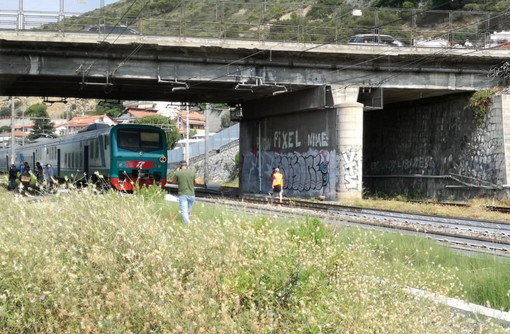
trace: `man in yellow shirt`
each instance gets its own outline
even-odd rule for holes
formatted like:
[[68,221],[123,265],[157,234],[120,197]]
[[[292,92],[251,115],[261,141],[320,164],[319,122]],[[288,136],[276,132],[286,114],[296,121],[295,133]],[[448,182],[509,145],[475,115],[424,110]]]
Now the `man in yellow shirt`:
[[274,172],[271,176],[273,193],[278,194],[280,202],[281,203],[282,202],[283,190],[283,185],[284,187],[283,180],[283,175],[280,171],[279,168],[275,168]]

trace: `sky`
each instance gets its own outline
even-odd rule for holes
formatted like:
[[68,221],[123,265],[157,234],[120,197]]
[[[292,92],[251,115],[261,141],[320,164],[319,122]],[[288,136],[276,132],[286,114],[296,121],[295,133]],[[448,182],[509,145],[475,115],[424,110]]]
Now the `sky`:
[[[0,0],[0,11],[18,11],[20,3],[22,1],[24,11],[37,11],[58,12],[60,9],[60,4],[61,0],[4,0]],[[73,13],[83,13],[100,7],[101,0],[63,0],[64,8],[64,12]],[[104,4],[108,5],[113,3],[119,0],[104,0]]]

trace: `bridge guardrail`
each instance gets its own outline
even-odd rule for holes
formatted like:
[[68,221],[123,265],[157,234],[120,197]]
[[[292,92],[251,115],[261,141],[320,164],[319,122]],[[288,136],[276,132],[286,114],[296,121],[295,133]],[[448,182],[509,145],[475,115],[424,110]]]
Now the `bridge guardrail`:
[[[0,28],[14,30],[38,30],[62,32],[74,32],[81,31],[88,26],[101,25],[122,25],[137,30],[142,35],[153,35],[187,37],[205,37],[238,39],[347,44],[350,36],[363,33],[376,33],[390,35],[408,45],[415,45],[416,40],[447,40],[446,46],[463,43],[467,40],[476,47],[486,46],[488,34],[501,28],[505,25],[502,13],[490,12],[367,8],[362,10],[360,16],[353,15],[352,11],[341,6],[326,6],[299,4],[275,4],[211,0],[200,2],[204,9],[199,15],[191,0],[183,0],[178,10],[168,13],[169,17],[165,19],[151,19],[151,11],[156,11],[155,7],[149,6],[147,12],[133,13],[137,16],[114,17],[110,12],[97,10],[83,14],[58,12],[8,11],[0,12]],[[322,15],[322,22],[308,18]]]

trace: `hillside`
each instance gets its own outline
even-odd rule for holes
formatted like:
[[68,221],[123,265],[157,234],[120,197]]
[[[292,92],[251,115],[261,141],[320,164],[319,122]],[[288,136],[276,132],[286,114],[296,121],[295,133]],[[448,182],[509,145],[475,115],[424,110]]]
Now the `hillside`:
[[[67,99],[67,103],[55,102],[57,103],[45,103],[42,97],[17,97],[15,100],[15,110],[18,112],[22,112],[32,105],[40,103],[44,103],[47,105],[47,111],[50,118],[67,118],[72,115],[88,114],[94,111],[97,101],[92,99],[79,99],[71,98]],[[0,101],[0,109],[11,108],[11,100],[6,98],[1,100]],[[59,101],[58,97],[50,100],[53,101]]]
[[[510,29],[510,23],[506,18],[510,8],[503,1],[487,0],[483,4],[476,0],[430,0],[426,1],[376,0],[366,2],[358,0],[347,1],[333,0],[304,0],[300,2],[279,0],[226,1],[218,0],[121,0],[113,4],[66,20],[59,30],[74,31],[87,30],[99,23],[113,27],[125,26],[133,30],[125,30],[126,34],[185,36],[202,37],[329,43],[346,43],[353,34],[378,32],[391,35],[411,46],[416,39],[445,39],[452,42],[461,43],[468,39],[481,46],[487,33]],[[45,29],[55,29],[50,25]]]

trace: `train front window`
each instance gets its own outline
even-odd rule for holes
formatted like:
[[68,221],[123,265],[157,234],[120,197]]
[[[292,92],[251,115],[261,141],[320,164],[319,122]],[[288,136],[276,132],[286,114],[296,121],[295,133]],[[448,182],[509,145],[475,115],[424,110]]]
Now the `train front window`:
[[143,130],[137,130],[126,129],[118,131],[118,147],[124,149],[135,151],[143,150],[144,151],[150,151],[157,150],[162,148],[161,138],[160,133],[151,131]]
[[144,147],[157,149],[160,148],[160,134],[156,132],[151,132],[143,131],[141,132],[140,133],[141,145]]

